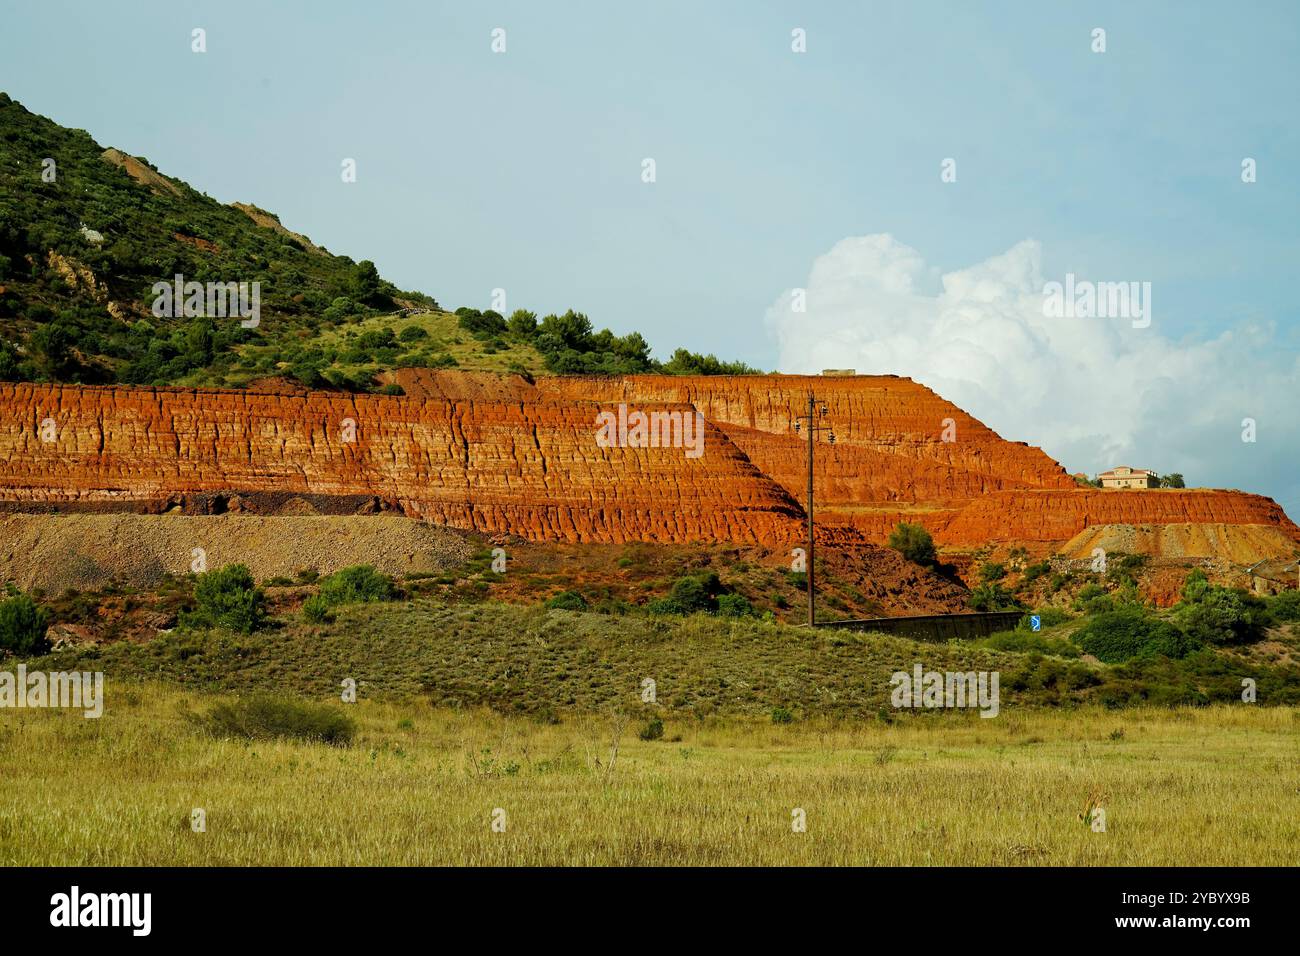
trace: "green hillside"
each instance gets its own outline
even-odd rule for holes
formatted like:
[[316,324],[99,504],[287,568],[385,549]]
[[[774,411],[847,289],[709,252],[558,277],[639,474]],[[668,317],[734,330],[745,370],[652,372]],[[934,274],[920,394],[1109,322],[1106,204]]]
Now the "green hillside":
[[[745,373],[757,370],[680,350],[666,364],[654,360],[642,335],[595,331],[588,317],[574,311],[541,317],[522,309],[508,317],[472,309],[444,312],[430,295],[398,289],[380,276],[373,262],[336,255],[284,227],[273,214],[249,205],[222,203],[159,171],[144,158],[104,148],[82,130],[66,129],[0,93],[0,380],[237,386],[272,375],[288,375],[310,386],[363,390],[377,388],[376,374],[399,367],[453,367],[487,371],[618,373]],[[176,275],[203,286],[196,300],[183,284],[178,297],[155,288],[155,283],[173,283]],[[226,298],[242,283],[249,298],[240,312]],[[261,294],[253,310],[253,282]],[[209,285],[221,286],[215,299]]]

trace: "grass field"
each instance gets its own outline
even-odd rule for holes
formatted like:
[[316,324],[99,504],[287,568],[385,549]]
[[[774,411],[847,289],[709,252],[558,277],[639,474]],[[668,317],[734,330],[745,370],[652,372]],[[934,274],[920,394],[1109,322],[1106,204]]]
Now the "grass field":
[[[785,725],[745,718],[668,719],[663,740],[640,741],[634,722],[625,726],[610,770],[615,717],[575,717],[554,725],[480,710],[455,711],[415,702],[345,704],[360,726],[351,746],[214,739],[184,714],[207,710],[214,697],[149,683],[110,685],[104,717],[92,721],[67,711],[4,711],[0,725],[0,865],[374,864],[846,864],[1231,865],[1300,863],[1300,710],[1221,705],[1198,709],[1028,710],[985,721],[971,714],[899,717],[892,722],[816,720]],[[1080,820],[1091,801],[1106,810],[1106,832],[1094,832]],[[192,809],[206,810],[206,833],[192,831]],[[806,833],[791,828],[795,808],[806,813]],[[497,809],[504,811],[504,833],[491,829]]]
[[[105,672],[104,715],[90,720],[73,711],[0,709],[0,864],[177,865],[196,864],[866,864],[1221,865],[1300,864],[1300,674],[1295,666],[1215,652],[1113,666],[1087,660],[712,617],[622,617],[499,604],[417,600],[345,606],[325,625],[285,617],[259,632],[177,631],[150,640],[74,646],[27,662],[31,670]],[[269,693],[281,701],[328,702],[357,723],[352,742],[337,746],[280,737],[215,736],[212,709]],[[920,663],[926,670],[1000,672],[1000,710],[989,720],[972,710],[897,711],[890,704],[890,675]],[[1259,704],[1240,702],[1242,674],[1258,680]],[[1106,831],[1095,832],[1084,822],[1090,805],[1105,809]],[[340,701],[341,682],[357,683],[358,703]],[[195,833],[189,818],[196,807],[206,812],[206,831]],[[647,676],[656,681],[656,701],[640,697]],[[796,810],[804,812],[806,832],[793,830]],[[1294,642],[1294,629],[1282,628],[1277,641]]]

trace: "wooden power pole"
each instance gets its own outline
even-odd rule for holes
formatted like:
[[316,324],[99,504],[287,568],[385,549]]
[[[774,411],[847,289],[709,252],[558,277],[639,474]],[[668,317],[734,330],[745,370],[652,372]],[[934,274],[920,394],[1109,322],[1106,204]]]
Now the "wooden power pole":
[[827,415],[827,407],[823,402],[818,410],[817,400],[813,392],[809,390],[807,414],[794,416],[792,424],[796,433],[806,426],[807,448],[807,489],[806,508],[807,522],[806,577],[808,608],[808,627],[815,627],[814,538],[814,468],[815,436],[818,431],[827,431],[829,443],[834,444],[835,436],[830,426],[817,424],[818,418]]

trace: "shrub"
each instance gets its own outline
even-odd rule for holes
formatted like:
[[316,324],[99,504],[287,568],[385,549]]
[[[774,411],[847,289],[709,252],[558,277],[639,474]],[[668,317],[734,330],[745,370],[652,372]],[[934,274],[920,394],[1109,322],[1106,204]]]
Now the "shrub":
[[1103,594],[1089,599],[1083,602],[1082,609],[1084,613],[1090,616],[1111,612],[1116,609],[1116,602],[1111,596]]
[[657,740],[662,738],[664,734],[664,726],[661,718],[655,717],[645,724],[640,730],[638,734],[641,740],[650,741]]
[[935,547],[931,535],[922,525],[900,522],[890,536],[888,542],[889,547],[898,551],[908,560],[921,565],[932,565],[936,559]]
[[537,334],[537,327],[536,314],[528,310],[518,309],[511,314],[507,324],[510,332],[522,339],[531,339]]
[[586,600],[582,594],[572,591],[564,591],[552,597],[545,602],[545,607],[549,609],[557,609],[575,611],[583,611],[587,609],[588,605]]
[[0,602],[0,649],[19,656],[36,656],[46,653],[49,649],[46,633],[48,618],[46,611],[25,594],[16,594]]
[[674,583],[668,597],[651,603],[650,608],[651,613],[688,615],[699,612],[712,612],[718,609],[718,595],[724,590],[716,573],[709,572],[704,574],[683,576]]
[[973,610],[985,612],[1004,610],[1014,610],[1019,606],[1018,601],[997,582],[980,584],[970,593],[969,604]]
[[263,624],[265,617],[265,596],[263,591],[255,586],[253,578],[246,565],[235,564],[197,575],[194,591],[197,610],[182,615],[182,625],[189,627],[220,627],[244,633],[251,633]]
[[1285,590],[1267,601],[1269,611],[1276,620],[1283,621],[1295,621],[1300,620],[1300,590]]
[[359,335],[356,342],[357,348],[368,352],[373,352],[380,349],[391,348],[395,347],[398,342],[392,328],[383,328],[367,330]]
[[994,633],[978,644],[996,650],[1021,653],[1035,653],[1065,657],[1079,657],[1080,650],[1068,641],[1060,638],[1051,638],[1040,633],[1024,630],[1013,630]]
[[718,614],[725,617],[749,617],[755,614],[754,608],[749,600],[741,594],[721,594],[717,600],[717,606]]
[[771,719],[774,724],[791,724],[794,720],[794,716],[791,710],[783,706],[775,706],[771,712]]
[[468,308],[457,309],[459,327],[481,340],[487,340],[507,331],[507,323],[499,314],[492,310],[481,313],[477,310]]
[[429,338],[427,330],[420,326],[416,325],[409,325],[402,330],[397,337],[400,342],[404,343],[408,343]]
[[1050,562],[1044,561],[1038,563],[1032,564],[1025,568],[1023,578],[1026,583],[1031,583],[1048,574],[1051,570]]
[[1197,600],[1180,602],[1174,609],[1174,619],[1187,634],[1198,641],[1209,644],[1245,643],[1259,639],[1271,621],[1266,603],[1261,599],[1241,589],[1210,587],[1205,589]]
[[1125,607],[1117,610],[1100,614],[1089,621],[1074,637],[1075,641],[1086,652],[1107,663],[1120,663],[1136,657],[1148,657],[1160,655],[1178,660],[1200,647],[1200,642],[1190,637],[1172,625],[1137,607]]
[[1007,574],[1005,566],[999,563],[988,562],[982,565],[979,571],[980,580],[983,582],[994,582],[1002,580]]
[[331,606],[328,600],[321,595],[316,593],[305,600],[302,608],[303,618],[312,623],[323,623],[329,621],[332,617],[330,610]]
[[336,745],[346,745],[352,741],[356,730],[355,721],[333,706],[262,695],[215,705],[200,722],[216,736],[257,740],[283,738],[306,740]]
[[1194,568],[1185,579],[1181,594],[1184,602],[1196,602],[1202,599],[1210,586],[1205,572],[1200,568]]
[[391,600],[394,594],[392,578],[379,572],[371,565],[357,565],[347,567],[327,577],[321,582],[319,595],[332,606],[353,603],[364,603]]

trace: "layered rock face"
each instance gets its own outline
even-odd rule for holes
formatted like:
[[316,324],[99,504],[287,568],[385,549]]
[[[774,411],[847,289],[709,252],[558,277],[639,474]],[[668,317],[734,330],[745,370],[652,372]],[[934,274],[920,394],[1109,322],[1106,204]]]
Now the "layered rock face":
[[[837,439],[833,446],[819,435],[815,483],[819,532],[827,544],[845,548],[884,541],[901,519],[926,525],[941,545],[959,549],[997,542],[1060,544],[1095,525],[1228,524],[1268,528],[1284,543],[1300,541],[1300,531],[1270,498],[1224,491],[1106,491],[1082,489],[1042,450],[1004,439],[922,385],[893,376],[562,377],[539,380],[410,369],[396,373],[404,398],[282,389],[274,392],[0,385],[0,508],[10,510],[277,511],[298,497],[316,510],[343,513],[392,509],[452,527],[555,541],[737,541],[787,548],[802,538],[807,442],[790,427],[813,390]],[[639,413],[676,424],[638,444],[627,420]],[[699,411],[703,444],[674,442]],[[601,414],[621,424],[601,440]]]
[[[0,385],[0,498],[12,510],[70,509],[127,510],[268,510],[291,498],[305,498],[323,510],[400,509],[409,515],[459,528],[512,533],[539,540],[600,541],[790,540],[800,511],[782,488],[760,473],[716,428],[704,422],[704,455],[691,459],[681,447],[600,447],[593,403],[430,399],[325,393],[269,394],[175,389]],[[661,404],[645,410],[694,418],[693,407]]]
[[819,434],[813,487],[819,525],[857,531],[868,542],[883,543],[901,520],[924,525],[941,545],[960,549],[995,542],[1058,544],[1095,525],[1113,524],[1223,523],[1276,528],[1279,540],[1300,541],[1300,531],[1272,499],[1237,492],[1201,490],[1100,490],[1079,488],[1061,466],[1038,448],[1006,440],[923,385],[895,376],[820,377],[816,376],[709,377],[637,376],[624,378],[566,377],[538,381],[541,393],[573,399],[582,396],[606,402],[678,401],[696,405],[756,466],[802,504],[807,491],[806,438],[792,432],[793,417],[806,414],[809,391],[827,411],[821,422],[835,430],[835,445]]

